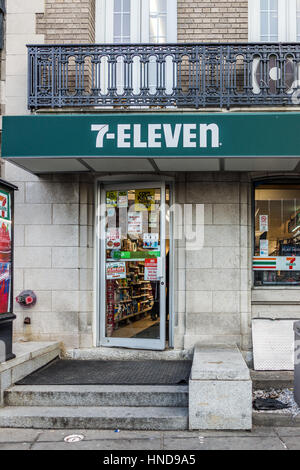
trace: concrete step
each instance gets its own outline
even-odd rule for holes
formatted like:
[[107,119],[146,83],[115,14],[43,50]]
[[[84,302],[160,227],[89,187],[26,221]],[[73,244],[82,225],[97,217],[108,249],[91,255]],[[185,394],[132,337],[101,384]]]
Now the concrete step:
[[63,407],[70,406],[93,407],[97,406],[112,407],[188,407],[188,386],[85,386],[31,386],[14,386],[7,390],[4,395],[5,405],[10,406],[24,406]]
[[294,416],[290,413],[283,413],[279,411],[273,412],[268,411],[264,412],[253,411],[253,426],[272,427],[284,427],[289,428],[296,427],[300,427],[300,415]]
[[0,410],[0,428],[21,428],[44,429],[97,429],[112,430],[116,429],[125,430],[184,430],[188,429],[188,409],[184,408],[158,407],[154,408],[122,407],[6,407]]
[[289,388],[293,388],[294,384],[294,371],[257,371],[251,370],[251,377],[253,385],[253,389],[256,390],[282,389]]

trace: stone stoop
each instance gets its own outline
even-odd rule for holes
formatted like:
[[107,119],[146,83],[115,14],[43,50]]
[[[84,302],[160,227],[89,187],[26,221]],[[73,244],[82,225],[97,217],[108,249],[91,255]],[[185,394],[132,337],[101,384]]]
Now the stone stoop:
[[129,430],[188,430],[188,386],[88,386],[13,386],[5,392],[5,403],[6,407],[0,410],[0,427],[47,429],[103,429],[112,430],[116,429]]
[[252,382],[250,376],[250,372],[245,362],[241,353],[237,347],[226,345],[207,346],[197,345],[195,349],[193,363],[189,385],[189,426],[190,430],[251,430],[252,426]]
[[0,407],[4,406],[4,392],[13,384],[42,367],[61,355],[61,344],[58,342],[22,342],[13,344],[13,351],[16,356],[14,359],[6,362],[0,363]]

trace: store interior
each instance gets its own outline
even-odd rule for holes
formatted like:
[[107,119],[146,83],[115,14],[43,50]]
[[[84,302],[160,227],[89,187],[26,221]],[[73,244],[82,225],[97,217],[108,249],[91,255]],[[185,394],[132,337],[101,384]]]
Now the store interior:
[[[156,189],[135,189],[124,191],[115,190],[106,192],[106,337],[118,338],[160,339],[161,305],[165,301],[166,309],[166,332],[168,332],[169,305],[169,220],[165,220],[166,235],[165,250],[165,256],[163,256],[164,244],[161,243],[161,188]],[[159,273],[164,273],[165,281],[162,288]],[[166,194],[166,202],[168,205],[170,194],[168,188]],[[160,265],[165,258],[165,266]]]
[[[263,184],[256,187],[255,192],[255,256],[265,260],[269,257],[273,257],[275,259],[279,257],[291,257],[295,258],[295,263],[300,255],[300,185],[283,184],[277,185]],[[260,272],[254,271],[255,286],[268,285],[300,285],[300,271],[292,267],[280,271],[272,269],[271,263],[269,270],[262,269]]]

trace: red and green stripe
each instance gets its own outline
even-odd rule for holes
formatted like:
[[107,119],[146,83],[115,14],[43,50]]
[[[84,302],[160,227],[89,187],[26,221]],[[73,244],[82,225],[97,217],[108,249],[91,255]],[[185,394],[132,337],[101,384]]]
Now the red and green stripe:
[[276,270],[277,265],[276,260],[276,258],[270,258],[254,257],[253,260],[253,269],[258,270],[262,269],[263,270]]

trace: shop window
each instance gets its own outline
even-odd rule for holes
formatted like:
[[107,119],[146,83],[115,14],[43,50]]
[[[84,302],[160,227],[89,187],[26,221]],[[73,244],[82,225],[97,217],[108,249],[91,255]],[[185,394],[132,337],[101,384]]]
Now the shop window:
[[254,281],[255,286],[300,286],[300,184],[266,184],[262,183],[255,186],[255,255],[253,259]]

